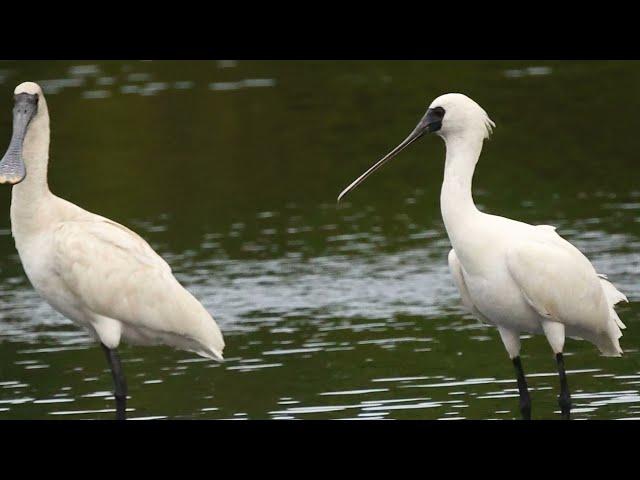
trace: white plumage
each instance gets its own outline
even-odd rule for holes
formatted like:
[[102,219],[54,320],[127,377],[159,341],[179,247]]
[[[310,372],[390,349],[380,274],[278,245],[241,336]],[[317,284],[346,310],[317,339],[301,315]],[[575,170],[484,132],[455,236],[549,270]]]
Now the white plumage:
[[26,179],[13,187],[11,209],[12,232],[18,252],[26,273],[36,291],[58,311],[86,329],[109,349],[115,349],[122,339],[135,344],[165,344],[221,361],[224,342],[217,324],[206,310],[174,277],[169,266],[141,237],[122,225],[86,211],[75,205],[52,194],[47,186],[47,170],[49,143],[49,115],[42,91],[37,84],[28,82],[17,86],[15,94],[25,93],[39,96],[37,112],[31,120],[23,144],[23,157],[26,168]]
[[535,226],[478,211],[471,196],[472,177],[485,139],[490,135],[493,124],[483,109],[465,95],[448,93],[434,100],[430,108],[442,107],[445,112],[441,127],[436,133],[444,139],[447,147],[444,178],[441,194],[441,212],[453,248],[449,256],[449,264],[464,305],[480,320],[497,326],[511,359],[518,356],[520,349],[519,333],[545,334],[555,354],[562,352],[566,336],[585,339],[595,344],[605,356],[619,356],[622,352],[619,342],[624,326],[613,309],[614,304],[627,298],[597,273],[587,258],[576,248],[557,234],[554,227],[546,225]]
[[[454,248],[449,253],[449,266],[465,307],[482,322],[497,325],[511,359],[519,355],[520,345],[518,337],[521,332],[547,335],[555,353],[561,353],[565,336],[589,340],[598,347],[603,355],[618,356],[622,353],[619,342],[624,326],[613,308],[614,304],[627,299],[610,282],[599,276],[583,254],[556,233],[552,226],[533,226],[503,218],[477,212],[477,218],[465,226],[477,247],[456,241],[461,251],[472,249],[477,254],[467,259],[468,271],[461,263]],[[544,329],[550,323],[557,323],[561,328]]]
[[556,355],[561,382],[560,406],[564,417],[569,418],[570,400],[562,354],[566,336],[589,340],[606,356],[618,356],[622,354],[619,340],[625,327],[614,310],[614,305],[627,299],[603,275],[599,275],[586,257],[576,248],[557,234],[554,227],[543,225],[536,226],[481,212],[475,206],[472,196],[472,178],[485,139],[489,137],[495,125],[479,105],[463,94],[446,94],[435,99],[414,131],[398,146],[347,187],[339,196],[339,200],[385,163],[427,133],[435,133],[444,139],[446,146],[445,170],[441,193],[441,212],[452,247],[448,259],[450,269],[461,296],[463,305],[479,320],[497,327],[505,347],[517,370],[523,417],[530,418],[530,402],[526,383],[519,356],[521,333],[544,334]]

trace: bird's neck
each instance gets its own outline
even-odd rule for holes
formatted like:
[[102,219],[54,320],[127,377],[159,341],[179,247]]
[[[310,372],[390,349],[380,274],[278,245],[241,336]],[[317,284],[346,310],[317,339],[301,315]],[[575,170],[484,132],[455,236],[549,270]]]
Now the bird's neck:
[[473,137],[465,136],[457,136],[445,139],[446,147],[446,155],[445,172],[441,192],[441,213],[450,239],[457,234],[461,234],[474,216],[479,214],[472,197],[472,181],[475,167],[480,155],[484,138],[481,134]]
[[52,195],[49,189],[47,178],[50,139],[49,118],[46,109],[31,122],[24,140],[22,153],[26,169],[26,176],[23,181],[12,188],[12,201],[11,208],[12,224],[18,217],[23,218],[31,217],[39,209],[42,201]]

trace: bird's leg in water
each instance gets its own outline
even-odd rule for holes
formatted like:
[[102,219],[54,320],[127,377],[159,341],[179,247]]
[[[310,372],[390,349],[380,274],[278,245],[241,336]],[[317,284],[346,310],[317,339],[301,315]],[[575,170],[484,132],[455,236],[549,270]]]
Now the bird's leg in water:
[[556,354],[556,359],[560,381],[560,394],[558,398],[558,402],[561,410],[562,419],[570,420],[571,398],[568,386],[567,378],[564,365],[563,353]]
[[523,420],[531,420],[531,402],[527,384],[525,375],[523,371],[521,361],[519,356],[512,359],[517,375],[517,383],[519,392],[520,404],[520,409]]
[[119,356],[115,349],[110,349],[103,344],[101,344],[106,356],[112,373],[114,385],[114,390],[116,405],[116,420],[125,420],[126,416],[126,410],[127,388],[126,380],[122,368]]

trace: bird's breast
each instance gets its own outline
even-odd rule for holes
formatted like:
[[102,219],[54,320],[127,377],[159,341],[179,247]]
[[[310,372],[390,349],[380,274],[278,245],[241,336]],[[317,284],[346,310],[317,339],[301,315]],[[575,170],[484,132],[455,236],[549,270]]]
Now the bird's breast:
[[489,270],[475,275],[466,275],[465,279],[472,302],[481,313],[495,325],[508,327],[516,331],[524,331],[537,334],[540,329],[540,318],[526,302],[520,290],[506,270],[497,267],[493,270]]
[[85,317],[77,300],[65,285],[56,268],[55,254],[48,233],[43,232],[36,235],[15,236],[16,245],[23,268],[30,282],[38,294],[55,309],[72,320],[81,321]]
[[517,331],[524,331],[535,333],[540,329],[540,320],[537,315],[526,302],[521,291],[508,270],[507,257],[509,246],[507,239],[496,230],[486,229],[485,231],[471,232],[463,239],[458,238],[456,243],[452,242],[462,268],[469,295],[474,306],[493,324],[510,328]]

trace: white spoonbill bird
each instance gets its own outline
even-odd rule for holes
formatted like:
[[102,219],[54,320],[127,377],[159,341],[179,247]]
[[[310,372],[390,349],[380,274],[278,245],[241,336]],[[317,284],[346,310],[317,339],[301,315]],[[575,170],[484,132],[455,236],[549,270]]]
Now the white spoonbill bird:
[[532,225],[478,211],[472,197],[472,179],[484,142],[495,126],[486,113],[478,104],[463,94],[451,93],[436,98],[411,134],[399,145],[348,186],[338,197],[338,201],[386,162],[427,133],[435,133],[444,140],[446,148],[445,172],[441,192],[441,212],[452,247],[448,258],[449,266],[465,307],[480,321],[496,326],[506,349],[516,369],[522,418],[530,420],[531,404],[527,385],[520,359],[520,333],[544,334],[555,354],[560,380],[560,394],[558,398],[562,418],[569,419],[571,402],[564,365],[563,350],[566,336],[588,340],[607,356],[619,356],[623,353],[618,341],[625,327],[614,310],[614,305],[627,298],[602,276],[597,273],[588,259],[576,248],[557,234],[554,227],[546,225]]
[[14,92],[13,133],[7,152],[0,162],[0,182],[13,184],[10,213],[12,234],[26,274],[35,289],[52,307],[88,331],[102,345],[113,375],[118,419],[125,418],[127,386],[116,349],[122,339],[135,344],[165,344],[221,361],[224,341],[218,326],[206,309],[175,279],[168,264],[138,234],[115,222],[89,212],[53,194],[48,187],[47,176],[50,137],[49,114],[42,90],[36,83],[26,82],[17,86]]

